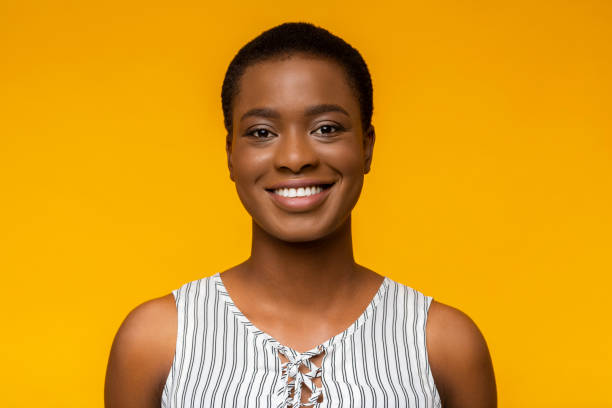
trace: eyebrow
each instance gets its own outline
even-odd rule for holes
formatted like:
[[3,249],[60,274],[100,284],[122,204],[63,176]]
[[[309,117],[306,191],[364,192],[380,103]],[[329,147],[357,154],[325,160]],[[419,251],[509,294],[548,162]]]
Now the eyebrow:
[[275,110],[267,108],[253,108],[255,109],[251,109],[241,116],[240,121],[242,121],[247,118],[255,116],[256,117],[275,118],[279,118],[280,116],[279,112]]
[[[333,112],[338,112],[350,117],[349,113],[344,109],[340,106],[335,104],[321,104],[319,105],[311,106],[305,110],[306,116],[314,116],[322,113]],[[253,108],[246,112],[239,120],[242,121],[249,117],[259,117],[272,118],[276,119],[281,116],[279,112],[273,109],[267,108]]]
[[342,113],[348,117],[350,117],[349,113],[344,109],[340,106],[335,104],[319,104],[321,105],[316,105],[308,108],[305,112],[307,116],[312,116],[317,115],[322,113],[333,112],[337,112]]

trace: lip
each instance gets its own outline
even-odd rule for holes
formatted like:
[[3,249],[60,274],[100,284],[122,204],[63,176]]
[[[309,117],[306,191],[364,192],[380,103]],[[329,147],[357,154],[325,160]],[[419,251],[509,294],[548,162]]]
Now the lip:
[[[277,184],[267,189],[266,190],[275,204],[282,209],[289,212],[305,212],[313,210],[320,206],[329,195],[335,184],[334,182],[325,182],[308,180],[304,179],[305,180],[289,180],[280,184]],[[296,188],[321,184],[330,185],[319,193],[303,197],[285,197],[275,194],[273,190],[279,188]]]
[[331,185],[335,183],[335,181],[307,178],[301,178],[299,179],[291,179],[280,182],[267,187],[266,186],[266,190],[273,190],[281,188],[295,188],[311,186],[318,185]]

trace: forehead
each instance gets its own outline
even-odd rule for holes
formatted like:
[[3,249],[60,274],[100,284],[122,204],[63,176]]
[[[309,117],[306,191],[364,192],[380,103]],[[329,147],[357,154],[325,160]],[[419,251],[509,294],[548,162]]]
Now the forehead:
[[301,109],[305,107],[321,104],[336,104],[341,106],[353,116],[359,116],[359,105],[355,90],[350,86],[345,69],[333,60],[302,55],[293,55],[288,57],[262,61],[247,67],[240,80],[238,93],[234,101],[234,117],[247,110],[257,107],[264,107],[271,108],[281,111],[286,110]]

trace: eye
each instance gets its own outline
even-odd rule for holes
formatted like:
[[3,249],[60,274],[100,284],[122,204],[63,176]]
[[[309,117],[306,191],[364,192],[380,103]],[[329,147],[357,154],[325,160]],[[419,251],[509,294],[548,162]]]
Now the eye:
[[271,137],[272,137],[273,133],[267,129],[263,128],[258,128],[248,131],[246,135],[256,137],[254,138],[261,139],[267,139]]
[[313,133],[318,134],[324,135],[333,134],[343,130],[345,129],[338,125],[335,125],[325,124],[316,129]]

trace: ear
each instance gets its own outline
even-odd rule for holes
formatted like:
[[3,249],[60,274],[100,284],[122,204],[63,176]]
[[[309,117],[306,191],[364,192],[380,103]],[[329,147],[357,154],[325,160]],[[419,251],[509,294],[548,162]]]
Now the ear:
[[229,132],[226,136],[226,150],[228,167],[230,175],[230,178],[233,182],[234,180],[233,167],[231,159],[232,149],[232,144],[233,140],[232,136]]
[[363,141],[364,163],[364,174],[369,173],[371,166],[374,145],[375,143],[375,131],[373,125],[370,125],[363,135]]

